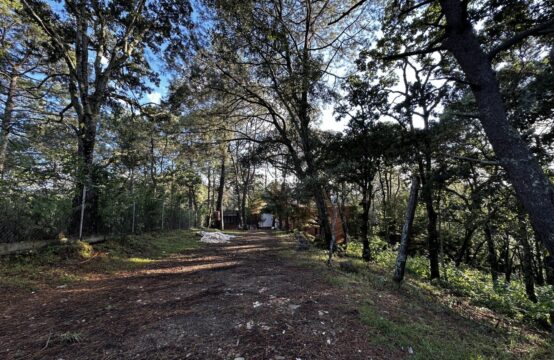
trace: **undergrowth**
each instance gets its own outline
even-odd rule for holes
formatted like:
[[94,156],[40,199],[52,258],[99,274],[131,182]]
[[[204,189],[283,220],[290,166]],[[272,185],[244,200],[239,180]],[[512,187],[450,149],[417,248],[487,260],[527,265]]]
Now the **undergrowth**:
[[180,230],[171,232],[142,234],[111,239],[105,242],[92,245],[81,241],[48,246],[29,253],[0,257],[0,289],[17,289],[34,291],[43,286],[62,286],[85,279],[89,275],[115,272],[127,270],[146,265],[164,257],[184,252],[199,246],[198,237],[190,230]]
[[[428,259],[418,256],[408,258],[406,278],[401,287],[392,280],[392,271],[396,254],[377,238],[373,243],[373,262],[367,263],[361,259],[362,248],[360,243],[351,243],[343,257],[336,256],[332,267],[326,266],[327,252],[316,248],[306,252],[289,251],[284,254],[302,265],[312,268],[316,267],[331,286],[339,288],[346,293],[355,293],[359,300],[358,308],[360,319],[368,326],[368,339],[377,346],[401,352],[409,359],[554,359],[554,342],[551,335],[536,328],[538,318],[545,316],[548,304],[548,291],[538,294],[542,302],[534,304],[527,300],[520,281],[516,279],[506,288],[494,289],[489,276],[477,270],[463,267],[459,269],[448,263],[444,268],[448,278],[439,282],[429,282],[428,277]],[[336,265],[347,260],[358,268],[358,272],[344,272]]]
[[[428,283],[429,273],[429,260],[423,256],[410,256],[407,261],[406,270],[407,276],[411,276],[414,280],[420,282],[420,286],[429,288],[431,290],[444,290],[453,295],[466,298],[473,305],[485,307],[497,313],[505,315],[515,320],[528,322],[533,325],[538,324],[543,325],[548,324],[550,312],[554,310],[554,288],[550,286],[537,286],[536,291],[538,302],[534,303],[527,298],[523,281],[515,276],[510,283],[493,286],[491,275],[483,271],[464,265],[457,267],[452,262],[444,262],[441,266],[441,280]],[[392,273],[397,253],[377,237],[372,240],[374,264]],[[350,243],[346,255],[356,258],[361,257],[362,247],[360,243]]]

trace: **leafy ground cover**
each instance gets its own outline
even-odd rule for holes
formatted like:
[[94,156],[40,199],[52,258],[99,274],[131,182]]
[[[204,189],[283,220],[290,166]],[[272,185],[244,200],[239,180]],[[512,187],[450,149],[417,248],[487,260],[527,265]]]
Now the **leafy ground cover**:
[[[392,250],[381,247],[376,240],[373,262],[367,263],[361,260],[361,244],[351,243],[343,257],[336,257],[332,266],[325,265],[326,251],[314,248],[306,252],[294,252],[286,255],[304,266],[317,267],[329,284],[342,290],[346,294],[353,294],[363,299],[358,309],[361,321],[368,326],[368,341],[378,346],[401,351],[412,359],[554,359],[554,342],[551,334],[541,329],[534,320],[545,315],[549,299],[548,294],[540,294],[540,301],[537,305],[527,300],[521,284],[517,279],[506,289],[494,289],[489,278],[477,270],[464,268],[456,269],[449,264],[445,269],[449,280],[432,283],[428,281],[427,260],[421,256],[408,259],[406,280],[400,286],[391,280],[395,254]],[[348,268],[339,264],[349,262]]]

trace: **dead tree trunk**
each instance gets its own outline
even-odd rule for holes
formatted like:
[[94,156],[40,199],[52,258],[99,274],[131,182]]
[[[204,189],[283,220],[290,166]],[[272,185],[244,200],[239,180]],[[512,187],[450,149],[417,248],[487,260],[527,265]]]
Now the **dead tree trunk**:
[[404,277],[406,261],[407,261],[409,241],[414,217],[417,203],[417,197],[419,189],[419,178],[413,175],[408,204],[406,211],[405,220],[402,232],[398,254],[396,261],[394,274],[393,277],[394,281],[400,283]]

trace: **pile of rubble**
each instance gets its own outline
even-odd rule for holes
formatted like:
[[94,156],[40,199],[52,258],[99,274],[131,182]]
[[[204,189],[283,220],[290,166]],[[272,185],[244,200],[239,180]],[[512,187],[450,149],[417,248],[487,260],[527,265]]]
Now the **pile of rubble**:
[[219,232],[207,232],[201,231],[197,233],[197,234],[201,236],[200,242],[214,244],[225,243],[227,243],[236,236],[231,235],[229,235]]

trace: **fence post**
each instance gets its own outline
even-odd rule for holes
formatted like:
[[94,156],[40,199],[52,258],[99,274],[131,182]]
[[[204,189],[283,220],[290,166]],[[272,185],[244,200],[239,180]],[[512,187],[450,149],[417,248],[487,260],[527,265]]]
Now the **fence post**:
[[135,232],[135,216],[136,204],[135,200],[133,200],[132,211],[132,229],[131,233],[134,234]]
[[79,236],[79,240],[81,240],[83,239],[82,235],[83,229],[84,216],[85,208],[86,190],[86,186],[84,183],[83,186],[82,199],[81,208],[80,221]]
[[161,229],[163,232],[164,228],[164,218],[165,212],[164,214],[165,210],[165,202],[163,198],[162,199],[162,210],[161,225]]

